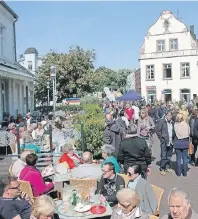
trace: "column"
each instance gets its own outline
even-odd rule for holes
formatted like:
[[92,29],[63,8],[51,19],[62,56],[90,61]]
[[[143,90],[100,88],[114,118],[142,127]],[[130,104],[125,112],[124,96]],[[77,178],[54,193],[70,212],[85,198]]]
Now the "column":
[[8,84],[8,101],[9,107],[8,105],[9,113],[12,115],[14,115],[13,108],[13,94],[12,83],[12,79],[9,79]]

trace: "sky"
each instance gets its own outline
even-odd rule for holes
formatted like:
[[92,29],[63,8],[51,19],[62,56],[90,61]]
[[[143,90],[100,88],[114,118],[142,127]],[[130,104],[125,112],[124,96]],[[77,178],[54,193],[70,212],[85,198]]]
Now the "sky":
[[94,49],[96,53],[95,67],[103,66],[117,70],[124,68],[134,69],[139,67],[139,51],[149,28],[158,18],[163,10],[170,10],[176,15],[179,10],[179,17],[188,27],[193,23],[195,26],[195,33],[198,33],[198,2],[173,2],[169,1],[165,2],[160,1],[151,2],[135,1],[117,2],[103,2],[93,2],[89,1],[85,2],[51,1],[16,1],[5,1],[17,14],[19,18],[16,25],[17,47],[17,55],[23,54],[28,47],[35,47],[41,56],[45,55],[51,50],[64,53],[68,52],[69,47],[73,45],[78,45],[84,49]]

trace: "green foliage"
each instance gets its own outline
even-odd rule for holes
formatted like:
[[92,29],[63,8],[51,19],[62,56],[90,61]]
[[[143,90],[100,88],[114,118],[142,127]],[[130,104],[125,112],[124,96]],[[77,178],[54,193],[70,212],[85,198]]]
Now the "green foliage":
[[83,104],[100,104],[100,99],[98,97],[92,96],[87,96],[89,95],[85,96],[84,97],[80,99],[80,103]]
[[[80,115],[75,115],[77,116],[77,120],[82,122],[84,126],[84,133],[86,148],[94,153],[94,155],[97,155],[101,153],[101,147],[103,143],[104,121],[105,123],[103,111],[101,107],[97,104],[84,104],[83,107],[85,113]],[[79,142],[78,146],[81,150],[82,146],[82,142]],[[76,127],[80,132],[79,128],[80,128],[78,124]]]
[[122,90],[125,90],[127,82],[127,77],[132,71],[128,69],[123,69],[116,71],[113,70],[108,68],[102,67],[98,67],[100,68],[96,69],[93,75],[92,82],[92,89],[95,91],[103,91],[104,87],[114,88]]
[[[60,101],[67,97],[73,97],[74,94],[80,97],[92,91],[90,81],[91,75],[93,74],[94,68],[93,63],[95,59],[95,55],[94,51],[84,50],[78,46],[70,48],[68,53],[64,54],[65,53],[51,53],[47,54],[43,60],[43,63],[38,72],[38,75],[35,84],[35,96],[38,101],[46,102],[47,96],[47,81],[50,81],[50,68],[52,65],[56,65],[57,73],[57,92],[58,92],[57,96]],[[50,85],[50,98],[52,101],[52,82]]]

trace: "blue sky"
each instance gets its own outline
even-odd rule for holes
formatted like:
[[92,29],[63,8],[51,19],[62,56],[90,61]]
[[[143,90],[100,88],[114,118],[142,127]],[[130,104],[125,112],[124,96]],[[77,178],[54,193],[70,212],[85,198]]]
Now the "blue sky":
[[67,52],[70,45],[78,45],[86,49],[95,49],[96,53],[96,66],[105,66],[113,69],[128,68],[134,68],[139,67],[138,56],[139,58],[139,50],[149,27],[155,22],[163,10],[170,10],[176,15],[179,9],[179,16],[184,23],[189,27],[191,24],[195,24],[195,31],[198,35],[198,2],[141,2],[78,2],[60,2],[54,1],[46,2],[29,2],[10,1],[6,3],[20,16],[17,22],[17,51],[18,55],[22,54],[29,47],[35,47],[38,51],[40,55],[44,55],[52,49],[57,52]]

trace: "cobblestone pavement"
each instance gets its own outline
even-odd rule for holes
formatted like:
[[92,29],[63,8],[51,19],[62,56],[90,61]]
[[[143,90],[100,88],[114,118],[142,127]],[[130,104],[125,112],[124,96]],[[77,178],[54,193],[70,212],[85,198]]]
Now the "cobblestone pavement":
[[[198,212],[198,167],[193,167],[189,165],[189,169],[188,176],[186,177],[180,176],[182,177],[177,177],[175,172],[169,174],[164,176],[160,175],[159,171],[159,167],[158,164],[160,160],[160,144],[158,138],[155,136],[154,144],[153,149],[153,156],[155,160],[152,163],[152,170],[151,175],[150,175],[148,180],[153,184],[162,188],[165,190],[161,201],[160,212],[160,216],[162,216],[168,212],[169,211],[167,199],[169,193],[172,188],[180,188],[184,190],[189,193],[192,206],[193,209],[197,212]],[[176,158],[174,154],[172,160],[173,169],[175,170],[176,164]]]

